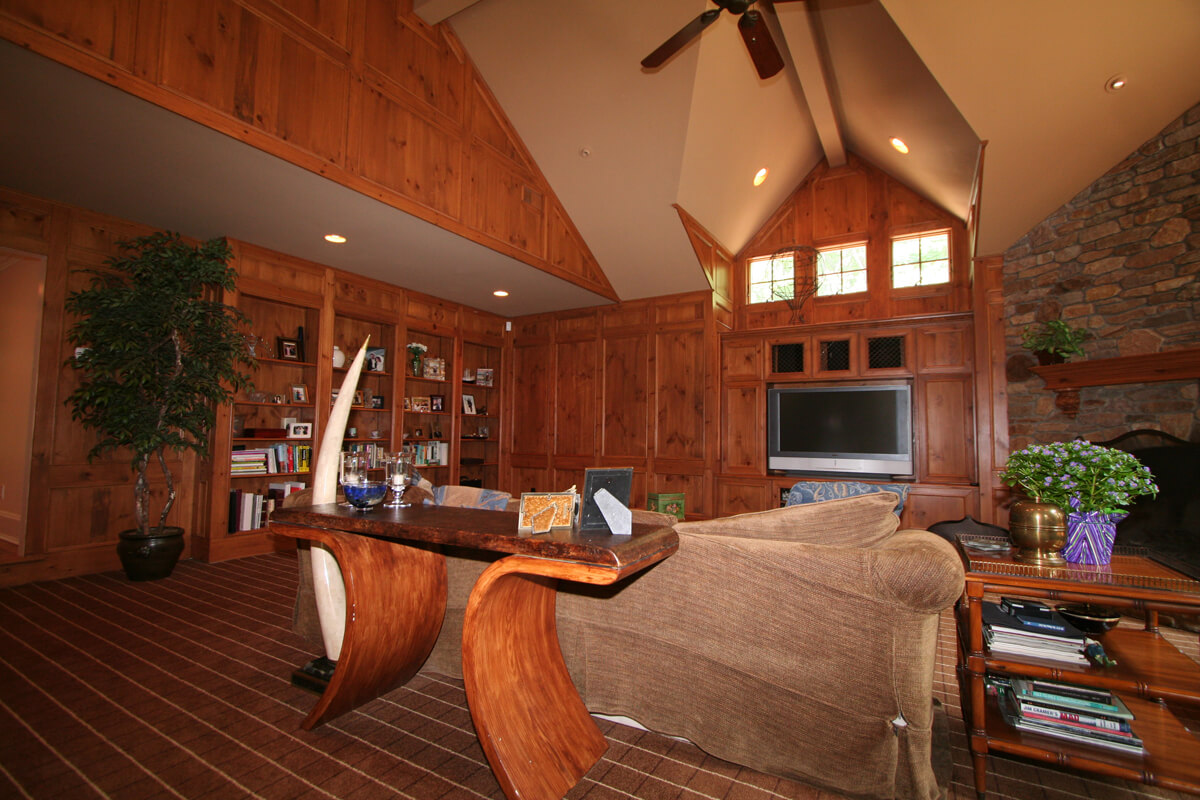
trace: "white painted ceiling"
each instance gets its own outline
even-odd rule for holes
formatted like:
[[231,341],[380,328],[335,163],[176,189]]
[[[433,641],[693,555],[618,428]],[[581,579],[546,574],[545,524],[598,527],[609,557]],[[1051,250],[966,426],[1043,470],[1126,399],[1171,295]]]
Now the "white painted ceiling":
[[[959,217],[966,214],[982,140],[986,140],[977,253],[998,254],[1200,99],[1200,1],[1187,0],[810,0],[777,5],[770,20],[788,66],[773,79],[758,79],[729,13],[657,71],[643,71],[639,60],[712,3],[692,0],[427,0],[457,33],[623,300],[706,287],[672,204],[679,204],[731,250],[737,252],[828,151],[835,160],[840,147],[865,157]],[[508,316],[596,304],[599,297],[5,43],[0,46],[0,184],[195,236],[226,235]],[[349,244],[336,249],[314,236],[334,225],[351,232]],[[889,136],[901,136],[912,148],[905,158],[886,145]],[[1117,73],[1130,81],[1120,93],[1105,92],[1105,81]],[[772,170],[767,183],[755,190],[749,179],[761,165]],[[490,289],[504,282],[513,294],[506,300],[491,298]]]

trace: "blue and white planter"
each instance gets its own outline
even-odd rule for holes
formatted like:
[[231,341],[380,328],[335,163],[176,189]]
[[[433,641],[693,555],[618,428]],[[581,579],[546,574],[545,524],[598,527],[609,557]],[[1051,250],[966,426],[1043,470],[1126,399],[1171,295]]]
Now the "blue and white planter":
[[[1069,562],[1093,565],[1106,565],[1110,563],[1115,539],[1117,523],[1127,516],[1127,512],[1108,512],[1100,511],[1082,512],[1072,509],[1067,518],[1067,544],[1062,553],[1063,558]],[[1070,501],[1073,509],[1079,509],[1079,500],[1073,497]]]

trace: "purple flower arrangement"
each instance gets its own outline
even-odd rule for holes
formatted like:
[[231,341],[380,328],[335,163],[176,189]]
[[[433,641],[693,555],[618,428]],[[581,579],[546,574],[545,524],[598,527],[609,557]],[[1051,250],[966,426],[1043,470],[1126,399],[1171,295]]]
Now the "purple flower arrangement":
[[1000,478],[1007,484],[1022,491],[1032,500],[1056,505],[1068,512],[1067,529],[1067,546],[1062,553],[1064,558],[1075,563],[1106,564],[1110,561],[1116,524],[1127,515],[1121,509],[1140,495],[1156,495],[1158,489],[1151,472],[1130,453],[1078,440],[1031,446],[1010,455]]

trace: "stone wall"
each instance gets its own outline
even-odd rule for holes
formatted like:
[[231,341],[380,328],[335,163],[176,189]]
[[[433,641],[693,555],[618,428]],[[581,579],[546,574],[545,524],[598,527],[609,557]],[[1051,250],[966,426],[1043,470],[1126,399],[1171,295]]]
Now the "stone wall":
[[1200,385],[1193,381],[1083,388],[1080,411],[1075,420],[1065,416],[1054,406],[1054,395],[1029,368],[1036,362],[1021,346],[1021,333],[1027,325],[1061,316],[1072,325],[1085,327],[1092,335],[1084,345],[1086,359],[1143,354],[1200,345],[1200,112],[1199,103],[1029,232],[1004,255],[1004,280],[1010,445],[1013,451],[1033,442],[1065,440],[1080,436],[1099,442],[1135,428],[1155,428],[1192,441],[1200,441]]

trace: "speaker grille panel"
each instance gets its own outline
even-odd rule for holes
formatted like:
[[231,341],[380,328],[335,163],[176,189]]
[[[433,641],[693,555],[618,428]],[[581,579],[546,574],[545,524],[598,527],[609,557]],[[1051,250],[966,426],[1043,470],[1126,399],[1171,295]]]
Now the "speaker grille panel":
[[868,369],[904,368],[904,340],[902,336],[868,338]]
[[823,371],[848,371],[850,367],[850,340],[836,340],[834,341],[826,341],[821,343],[821,363]]
[[772,345],[772,371],[776,373],[803,372],[805,368],[804,343],[785,343]]

